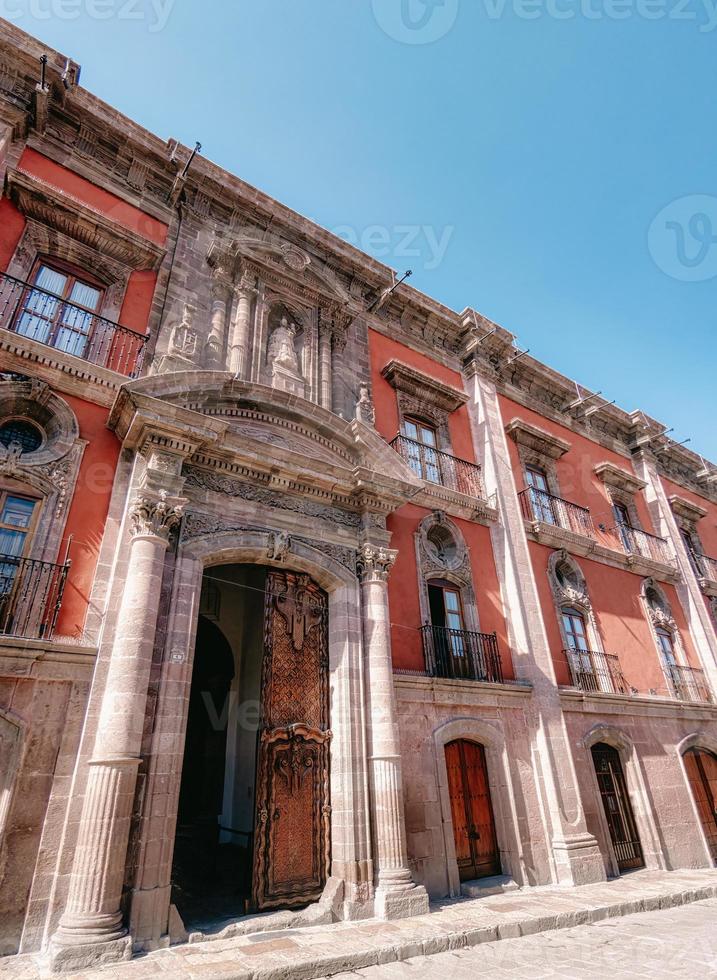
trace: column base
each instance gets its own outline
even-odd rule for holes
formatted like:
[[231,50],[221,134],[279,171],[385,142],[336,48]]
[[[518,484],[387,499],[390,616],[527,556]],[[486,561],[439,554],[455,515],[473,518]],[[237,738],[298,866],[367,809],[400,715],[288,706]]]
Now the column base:
[[53,940],[50,945],[48,953],[47,964],[51,973],[65,973],[99,967],[109,964],[130,960],[132,956],[132,938],[128,934],[123,937],[105,941],[79,943],[68,945]]
[[558,884],[573,886],[602,882],[607,879],[603,857],[596,839],[593,835],[587,833],[552,840],[552,848],[557,870]]
[[404,889],[388,889],[379,884],[376,890],[374,904],[374,913],[376,917],[384,920],[404,918],[428,914],[429,910],[429,898],[424,886],[412,884]]

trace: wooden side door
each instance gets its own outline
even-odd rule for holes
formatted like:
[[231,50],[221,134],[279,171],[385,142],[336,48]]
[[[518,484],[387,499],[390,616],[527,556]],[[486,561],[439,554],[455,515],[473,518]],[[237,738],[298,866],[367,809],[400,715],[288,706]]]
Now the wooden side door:
[[268,573],[265,606],[265,645],[262,669],[262,701],[257,766],[257,793],[252,901],[256,909],[302,906],[319,898],[326,881],[330,847],[328,687],[327,596],[304,574],[272,571]]
[[598,743],[592,747],[592,754],[605,815],[619,870],[623,871],[644,867],[644,859],[620,758],[616,749],[608,744]]
[[684,758],[686,768],[692,791],[713,862],[717,863],[717,758],[709,752],[698,749],[692,749],[685,753]]
[[469,880],[501,873],[501,866],[483,746],[467,740],[457,740],[446,745],[445,751],[457,862],[461,880]]

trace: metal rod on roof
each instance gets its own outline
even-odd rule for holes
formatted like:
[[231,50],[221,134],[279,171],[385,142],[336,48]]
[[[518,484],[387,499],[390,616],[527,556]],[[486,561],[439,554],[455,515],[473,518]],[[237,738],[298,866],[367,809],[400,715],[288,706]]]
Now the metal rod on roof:
[[531,349],[527,349],[519,352],[519,353],[508,359],[507,364],[510,364],[529,353]]
[[48,58],[46,54],[43,54],[40,59],[41,67],[41,76],[40,85],[42,90],[45,91],[46,89],[46,70],[48,62]]
[[567,405],[566,408],[571,409],[578,407],[583,404],[593,399],[602,395],[602,390],[585,397],[580,397],[576,399],[572,402]]

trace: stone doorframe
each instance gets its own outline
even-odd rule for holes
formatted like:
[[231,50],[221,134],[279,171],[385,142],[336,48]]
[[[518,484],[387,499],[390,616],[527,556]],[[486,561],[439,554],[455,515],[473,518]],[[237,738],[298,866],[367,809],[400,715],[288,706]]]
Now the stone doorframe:
[[278,530],[239,530],[211,533],[179,544],[168,612],[165,653],[162,665],[143,811],[139,832],[137,870],[128,917],[135,951],[157,948],[168,929],[174,838],[202,580],[205,569],[222,564],[253,564],[307,573],[328,594],[329,618],[328,622],[331,752],[331,878],[343,882],[343,906],[338,910],[346,919],[371,916],[374,891],[370,833],[360,586],[355,573],[321,551],[294,538],[280,560],[273,558]]
[[510,876],[519,884],[528,883],[521,843],[517,832],[518,820],[505,737],[502,726],[499,722],[489,722],[471,717],[460,717],[445,723],[433,731],[434,757],[441,812],[448,892],[451,897],[461,896],[461,885],[456,855],[445,748],[448,743],[461,738],[482,745],[485,751],[488,781],[503,874]]
[[700,840],[704,847],[706,859],[705,867],[715,867],[707,839],[705,835],[702,822],[684,761],[685,754],[692,749],[703,750],[717,756],[717,738],[703,732],[696,732],[687,736],[677,745],[676,749],[680,766],[693,812]]
[[614,726],[599,724],[589,730],[580,743],[586,753],[591,786],[593,790],[599,827],[599,841],[603,855],[607,857],[610,873],[614,877],[620,877],[618,865],[604,810],[591,750],[594,744],[604,743],[615,749],[619,756],[640,841],[646,870],[665,870],[667,866],[661,841],[661,836],[655,820],[647,789],[647,784],[638,755],[630,738],[622,731]]

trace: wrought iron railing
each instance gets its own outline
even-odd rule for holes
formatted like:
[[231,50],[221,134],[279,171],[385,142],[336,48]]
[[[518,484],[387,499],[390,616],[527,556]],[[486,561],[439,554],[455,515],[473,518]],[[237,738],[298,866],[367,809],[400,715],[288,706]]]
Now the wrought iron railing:
[[675,700],[686,701],[709,702],[713,700],[710,688],[705,678],[703,670],[686,666],[671,664],[662,664],[670,693]]
[[672,558],[667,540],[623,523],[619,523],[612,529],[619,539],[626,553],[650,559],[665,564],[672,564]]
[[589,510],[576,504],[558,497],[548,492],[530,486],[519,493],[519,497],[523,516],[529,520],[560,527],[581,535],[595,538],[595,531],[593,521]]
[[453,456],[398,434],[390,444],[416,474],[425,480],[474,497],[482,497],[481,467],[477,464]]
[[21,335],[63,352],[130,377],[137,377],[141,369],[147,340],[146,336],[61,298],[50,292],[6,274],[0,274],[0,326]]
[[61,605],[68,572],[71,564],[69,560],[59,564],[0,554],[0,634],[35,639],[49,639],[53,635]]
[[499,683],[503,682],[502,667],[498,650],[497,637],[495,633],[487,634],[427,625],[421,629],[422,634],[426,673],[432,676],[453,679],[463,679]]
[[588,692],[600,692],[618,694],[629,694],[629,688],[624,678],[618,656],[598,651],[567,649],[563,651],[569,666],[573,685],[583,691]]
[[717,559],[706,556],[706,555],[694,552],[690,552],[690,557],[698,577],[709,580],[713,582],[717,582]]

